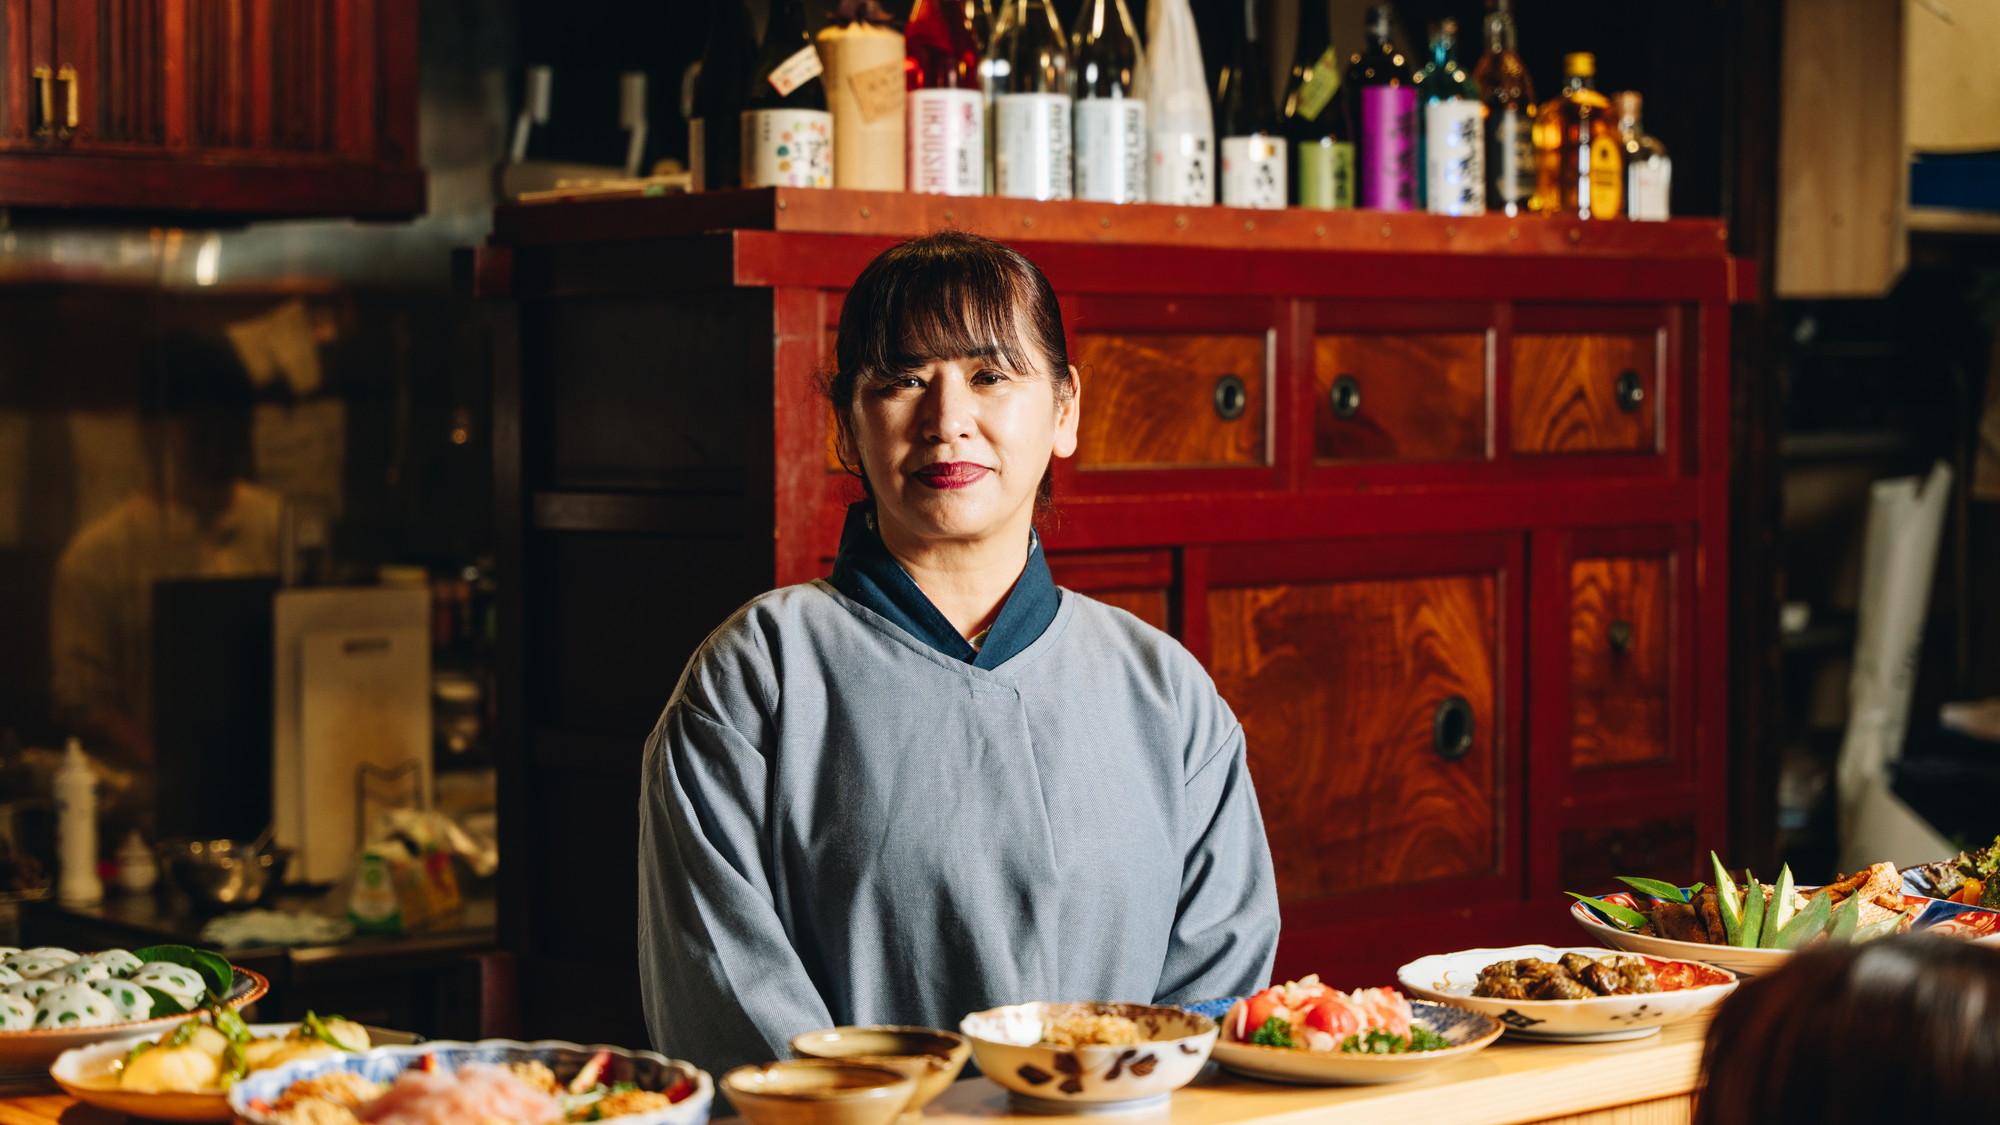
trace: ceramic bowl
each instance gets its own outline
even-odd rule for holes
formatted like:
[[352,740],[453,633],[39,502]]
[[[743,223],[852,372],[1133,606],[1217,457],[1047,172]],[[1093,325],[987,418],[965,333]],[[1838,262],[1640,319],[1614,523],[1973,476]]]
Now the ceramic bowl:
[[1602,996],[1573,1000],[1513,1000],[1471,996],[1480,970],[1496,962],[1532,958],[1553,962],[1569,951],[1600,958],[1613,952],[1602,948],[1557,948],[1537,944],[1495,949],[1478,949],[1421,958],[1400,968],[1397,977],[1406,992],[1424,999],[1484,1013],[1504,1024],[1509,1034],[1531,1039],[1585,1042],[1631,1039],[1655,1034],[1664,1026],[1691,1018],[1719,1003],[1738,983],[1737,973],[1699,962],[1645,957],[1664,987],[1660,993]]
[[[1673,940],[1628,932],[1613,924],[1583,902],[1575,902],[1570,909],[1571,918],[1593,938],[1610,948],[1656,957],[1701,961],[1747,977],[1769,972],[1785,963],[1792,951],[1773,949],[1749,949]],[[1922,907],[1911,927],[1911,932],[1926,931],[1983,942],[2000,942],[2000,912],[1904,893],[1904,903]],[[1607,901],[1634,908],[1638,906],[1637,896],[1628,891],[1601,896]],[[1803,893],[1813,888],[1800,888]]]
[[840,1060],[809,1058],[738,1067],[725,1074],[722,1084],[725,1096],[749,1125],[888,1125],[903,1113],[917,1090],[917,1079],[892,1069]]
[[[123,1060],[138,1042],[158,1038],[159,1033],[126,1036],[62,1052],[48,1070],[50,1075],[63,1090],[78,1101],[141,1119],[189,1123],[228,1122],[232,1117],[224,1091],[206,1093],[153,1093],[120,1089],[114,1064]],[[298,1024],[250,1024],[252,1034],[260,1038],[288,1035]]]
[[970,1046],[962,1035],[942,1030],[902,1026],[837,1027],[808,1033],[793,1038],[789,1046],[798,1057],[842,1060],[894,1070],[914,1079],[917,1087],[904,1113],[916,1113],[956,1080],[970,1054]]
[[[38,1029],[0,1032],[0,1073],[10,1074],[27,1073],[42,1074],[64,1051],[114,1039],[148,1038],[169,1030],[187,1019],[184,1013],[84,1028]],[[235,966],[234,980],[227,1000],[231,1007],[240,1008],[262,997],[269,989],[269,981],[254,971]]]
[[[1411,1004],[1414,1023],[1443,1036],[1451,1045],[1436,1050],[1387,1055],[1327,1053],[1241,1042],[1223,1036],[1216,1043],[1212,1055],[1225,1070],[1254,1079],[1304,1085],[1367,1085],[1392,1083],[1418,1078],[1449,1061],[1475,1053],[1499,1039],[1504,1029],[1496,1019],[1481,1013],[1442,1004],[1415,1001]],[[1187,1009],[1220,1021],[1237,999],[1230,998],[1187,1005]]]
[[[1030,1002],[966,1015],[960,1026],[984,1075],[1008,1090],[1029,1109],[1077,1111],[1112,1106],[1136,1108],[1165,1101],[1172,1091],[1192,1080],[1210,1056],[1219,1028],[1213,1018],[1173,1007],[1124,1004]],[[1143,1041],[1133,1046],[1085,1045],[1067,1049],[1042,1044],[1043,1028],[1052,1017],[1074,1013],[1122,1016],[1138,1023]]]
[[685,1080],[694,1091],[662,1111],[606,1119],[624,1125],[706,1125],[714,1098],[714,1084],[707,1073],[686,1062],[667,1058],[654,1052],[550,1040],[531,1042],[490,1039],[473,1042],[449,1041],[377,1047],[367,1051],[300,1061],[246,1075],[231,1088],[227,1100],[230,1112],[254,1125],[276,1125],[269,1108],[296,1081],[343,1071],[357,1074],[372,1082],[386,1083],[429,1057],[437,1068],[449,1071],[468,1063],[498,1065],[535,1060],[550,1068],[559,1082],[567,1082],[600,1051],[612,1055],[601,1077],[606,1084],[628,1082],[643,1090],[666,1091]]

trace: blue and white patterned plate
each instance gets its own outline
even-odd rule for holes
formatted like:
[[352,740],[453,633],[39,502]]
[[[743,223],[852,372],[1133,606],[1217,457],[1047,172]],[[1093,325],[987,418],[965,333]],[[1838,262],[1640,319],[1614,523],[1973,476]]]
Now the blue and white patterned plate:
[[[1444,1037],[1452,1045],[1436,1050],[1389,1055],[1328,1053],[1247,1043],[1229,1038],[1226,1027],[1211,1056],[1228,1071],[1252,1078],[1294,1084],[1317,1085],[1354,1085],[1391,1083],[1418,1078],[1446,1062],[1479,1051],[1500,1037],[1504,1029],[1492,1016],[1446,1005],[1412,1000],[1413,1022]],[[1224,998],[1183,1005],[1189,1011],[1210,1016],[1220,1024],[1238,998]]]
[[651,1052],[544,1040],[530,1043],[498,1039],[473,1042],[439,1041],[415,1045],[379,1047],[364,1052],[308,1060],[250,1074],[236,1084],[229,1093],[229,1108],[253,1125],[274,1125],[267,1109],[296,1081],[342,1071],[351,1072],[378,1083],[386,1083],[431,1055],[437,1067],[450,1072],[467,1063],[504,1064],[537,1060],[550,1068],[559,1082],[567,1083],[598,1051],[610,1051],[612,1056],[601,1078],[607,1084],[629,1082],[644,1090],[666,1091],[684,1078],[694,1083],[695,1092],[665,1110],[610,1119],[625,1125],[706,1125],[715,1095],[710,1075],[688,1063]]

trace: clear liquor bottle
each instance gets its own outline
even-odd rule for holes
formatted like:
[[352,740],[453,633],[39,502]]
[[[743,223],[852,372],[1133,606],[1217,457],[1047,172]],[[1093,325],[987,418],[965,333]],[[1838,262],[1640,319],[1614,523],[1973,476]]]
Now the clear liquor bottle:
[[1281,210],[1286,204],[1289,188],[1287,145],[1279,127],[1269,71],[1256,23],[1256,0],[1244,0],[1245,37],[1238,42],[1235,55],[1219,76],[1216,98],[1216,130],[1222,154],[1222,203],[1227,206]]
[[1147,197],[1154,203],[1188,206],[1214,205],[1216,169],[1214,119],[1200,42],[1189,0],[1149,0],[1141,87],[1147,104],[1151,160]]
[[1622,151],[1608,101],[1594,86],[1595,62],[1593,54],[1575,53],[1565,56],[1566,83],[1560,95],[1543,106],[1536,128],[1540,174],[1537,195],[1556,214],[1583,219],[1609,219],[1621,216],[1623,191]]
[[1075,85],[1074,129],[1076,198],[1117,203],[1146,202],[1148,146],[1145,103],[1137,96],[1143,56],[1139,38],[1124,0],[1085,0],[1072,34],[1071,64]]
[[1619,114],[1619,132],[1625,172],[1625,209],[1627,217],[1636,220],[1663,221],[1671,217],[1670,194],[1672,163],[1664,144],[1643,130],[1641,124],[1642,97],[1638,92],[1626,91],[1617,95],[1615,101]]
[[1483,215],[1485,195],[1483,111],[1478,88],[1456,58],[1457,22],[1447,18],[1434,25],[1430,38],[1430,61],[1416,77],[1422,111],[1422,183],[1426,209],[1435,214],[1462,216]]
[[985,193],[986,107],[979,74],[981,56],[972,19],[963,0],[916,0],[905,29],[907,110],[906,179],[911,192],[964,196]]
[[986,57],[988,92],[993,115],[995,195],[1048,200],[1068,200],[1072,193],[1072,101],[1068,48],[1048,0],[1004,0]]
[[1486,50],[1474,66],[1473,79],[1479,89],[1484,112],[1487,207],[1494,212],[1514,217],[1529,211],[1536,192],[1537,169],[1533,130],[1537,109],[1531,76],[1519,56],[1510,0],[1497,0],[1485,19]]
[[689,132],[691,190],[698,191],[741,186],[741,115],[750,76],[758,51],[751,17],[744,0],[717,0],[712,4],[706,42],[691,101]]
[[1362,207],[1390,211],[1408,211],[1417,208],[1417,93],[1404,57],[1394,46],[1394,16],[1391,4],[1374,4],[1370,9],[1366,46],[1350,67],[1347,83],[1358,92],[1360,135],[1356,153],[1360,176],[1360,198]]
[[1351,97],[1341,81],[1343,66],[1328,31],[1327,5],[1321,0],[1301,0],[1300,28],[1284,106],[1285,130],[1292,143],[1291,158],[1294,182],[1293,201],[1300,207],[1320,209],[1352,208],[1355,203],[1355,174]]
[[807,31],[803,0],[774,0],[742,115],[742,181],[744,187],[831,187],[833,174],[833,116],[827,109],[820,59],[815,44]]

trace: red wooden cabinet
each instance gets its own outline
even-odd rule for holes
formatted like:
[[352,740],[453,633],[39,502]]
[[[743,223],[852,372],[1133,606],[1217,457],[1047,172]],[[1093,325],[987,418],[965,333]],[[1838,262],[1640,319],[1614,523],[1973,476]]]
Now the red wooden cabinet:
[[[631,963],[629,918],[607,918],[632,878],[630,801],[593,805],[582,795],[636,777],[638,745],[694,644],[744,597],[826,573],[854,482],[830,453],[828,413],[814,392],[847,284],[896,238],[950,224],[1008,239],[1042,267],[1058,293],[1084,388],[1081,450],[1056,468],[1057,508],[1042,528],[1056,579],[1174,633],[1203,662],[1243,723],[1284,904],[1279,973],[1329,972],[1343,986],[1381,983],[1415,955],[1480,945],[1575,940],[1562,890],[1601,891],[1621,872],[1688,878],[1707,848],[1725,849],[1727,306],[1744,295],[1745,264],[1724,257],[1719,226],[1113,206],[782,190],[502,209],[478,267],[481,286],[515,314],[499,417],[509,687],[501,692],[506,848],[503,927],[524,968],[524,1009],[546,1033],[606,1037],[636,1030],[637,1012],[567,1006],[566,981]],[[575,909],[602,921],[585,934],[546,923]]]
[[0,206],[154,213],[194,212],[245,217],[306,216],[407,217],[424,209],[424,185],[416,144],[417,5],[399,0],[0,0]]

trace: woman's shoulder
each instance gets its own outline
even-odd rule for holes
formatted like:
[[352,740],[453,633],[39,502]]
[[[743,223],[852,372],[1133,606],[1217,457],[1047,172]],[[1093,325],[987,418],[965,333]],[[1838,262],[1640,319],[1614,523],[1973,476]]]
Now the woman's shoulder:
[[778,588],[755,596],[733,612],[706,637],[690,658],[674,693],[674,702],[691,701],[720,713],[747,702],[767,711],[778,703],[778,683],[775,670],[785,649],[805,640],[836,618],[836,604],[818,582]]
[[1176,697],[1191,697],[1203,703],[1216,694],[1210,674],[1178,639],[1125,609],[1066,588],[1063,595],[1075,603],[1073,629],[1094,661],[1115,660],[1130,672],[1156,679]]

